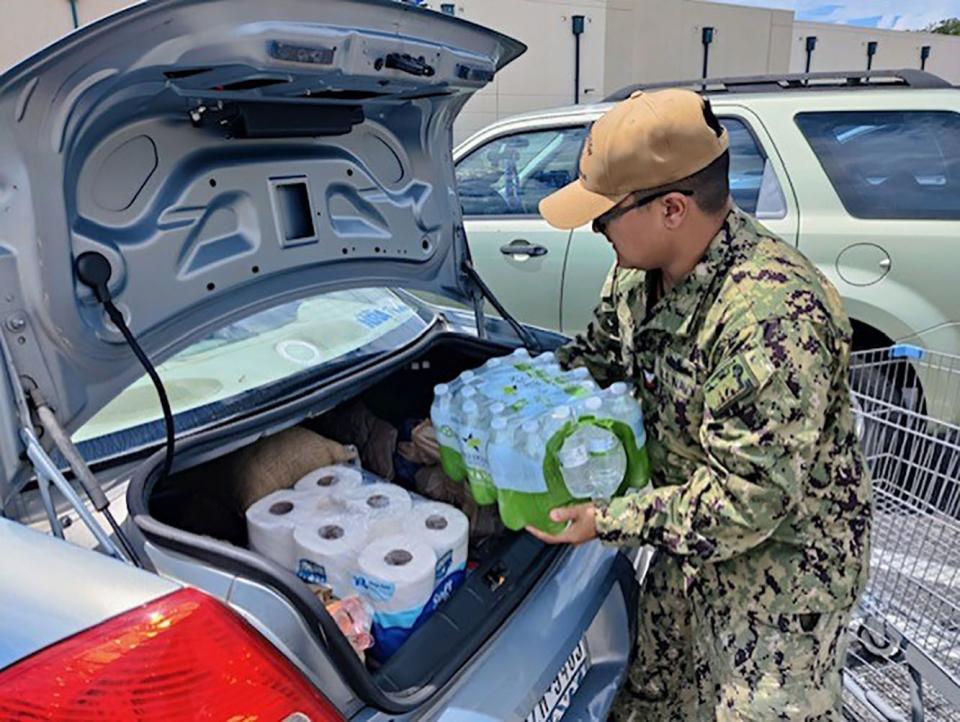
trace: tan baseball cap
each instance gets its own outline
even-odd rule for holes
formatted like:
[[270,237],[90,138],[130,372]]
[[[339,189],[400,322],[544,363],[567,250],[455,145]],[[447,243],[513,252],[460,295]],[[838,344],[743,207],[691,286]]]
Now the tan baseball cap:
[[543,199],[539,205],[540,214],[553,226],[565,229],[576,228],[601,216],[634,192],[657,188],[681,180],[707,167],[729,148],[728,133],[718,123],[707,101],[691,90],[668,89],[649,93],[638,91],[612,108],[593,124],[580,156],[580,178]]

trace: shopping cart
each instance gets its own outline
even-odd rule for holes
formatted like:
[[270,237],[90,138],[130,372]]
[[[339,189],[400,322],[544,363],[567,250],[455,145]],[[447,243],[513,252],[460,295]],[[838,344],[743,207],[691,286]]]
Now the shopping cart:
[[891,348],[854,353],[851,360],[851,393],[857,428],[873,478],[874,506],[870,579],[851,630],[852,638],[844,675],[845,713],[853,718],[889,720],[960,720],[960,357],[899,345]]

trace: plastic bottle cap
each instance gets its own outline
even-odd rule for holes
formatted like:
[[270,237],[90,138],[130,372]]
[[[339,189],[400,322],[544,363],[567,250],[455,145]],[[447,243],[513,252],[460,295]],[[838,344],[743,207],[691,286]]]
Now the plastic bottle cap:
[[605,453],[614,448],[618,441],[616,437],[610,432],[603,432],[592,435],[587,442],[588,450],[592,453]]
[[478,413],[479,408],[476,402],[471,400],[467,400],[463,405],[463,409],[466,414],[471,415]]
[[571,371],[571,376],[575,379],[586,379],[590,377],[590,373],[588,369],[584,367],[579,367]]
[[498,402],[491,405],[490,410],[494,416],[498,416],[506,410],[506,405],[500,402]]
[[491,428],[494,429],[499,430],[507,428],[507,418],[500,416],[496,416],[491,422]]
[[558,453],[558,459],[562,467],[567,468],[574,468],[584,465],[588,460],[588,456],[586,448],[581,444],[575,444],[573,445],[565,444]]
[[462,397],[469,400],[471,398],[477,393],[476,389],[472,387],[466,387],[462,393]]
[[449,392],[449,386],[446,384],[439,384],[434,387],[435,396],[443,396]]
[[585,405],[586,410],[593,412],[599,411],[602,407],[603,403],[601,398],[597,396],[593,396],[586,400]]
[[554,363],[556,357],[555,353],[551,352],[545,352],[536,357],[537,361],[542,364],[550,364]]
[[565,404],[560,406],[556,407],[552,413],[552,418],[558,420],[563,420],[569,418],[571,415],[571,408]]
[[555,374],[560,372],[562,367],[557,363],[551,363],[544,366],[544,371],[548,373]]
[[462,373],[460,377],[465,383],[472,381],[474,379],[475,375],[474,371],[468,370]]
[[489,368],[496,368],[502,364],[502,359],[494,357],[490,359],[486,362],[485,366]]
[[597,389],[595,382],[591,380],[583,381],[580,385],[582,389],[593,392]]
[[535,433],[539,428],[539,424],[534,420],[525,422],[522,426],[522,430],[528,434]]
[[616,382],[609,387],[610,393],[614,395],[622,395],[627,393],[627,387],[626,383],[622,382]]

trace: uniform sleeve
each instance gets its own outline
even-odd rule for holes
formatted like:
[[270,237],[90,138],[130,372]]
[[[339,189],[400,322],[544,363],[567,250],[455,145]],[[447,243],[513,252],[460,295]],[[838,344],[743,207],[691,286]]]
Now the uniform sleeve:
[[592,319],[589,323],[585,333],[576,335],[574,339],[558,349],[556,353],[558,362],[566,369],[585,366],[599,385],[604,386],[624,378],[619,323],[617,313],[617,282],[618,268],[614,265],[607,277],[602,290],[599,304],[595,307]]
[[688,483],[657,488],[648,493],[616,499],[597,510],[597,530],[602,541],[617,544],[654,544],[694,565],[730,559],[766,541],[801,501],[805,481],[811,470],[834,380],[832,344],[823,327],[801,320],[755,322],[730,340],[717,366],[704,384],[704,413],[699,438],[709,462],[698,467]]

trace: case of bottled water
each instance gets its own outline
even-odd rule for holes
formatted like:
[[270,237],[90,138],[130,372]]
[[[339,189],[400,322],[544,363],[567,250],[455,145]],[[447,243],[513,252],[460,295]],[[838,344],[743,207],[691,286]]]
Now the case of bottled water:
[[514,530],[531,525],[549,532],[559,532],[561,527],[549,519],[550,510],[578,500],[602,500],[648,486],[650,476],[641,408],[625,383],[616,383],[602,391],[583,367],[564,372],[551,351],[532,358],[524,348],[509,356],[491,359],[480,368],[466,371],[449,383],[437,385],[431,415],[439,440],[443,468],[451,478],[468,483],[478,504],[497,504],[504,524]]

